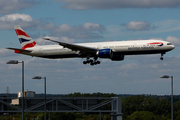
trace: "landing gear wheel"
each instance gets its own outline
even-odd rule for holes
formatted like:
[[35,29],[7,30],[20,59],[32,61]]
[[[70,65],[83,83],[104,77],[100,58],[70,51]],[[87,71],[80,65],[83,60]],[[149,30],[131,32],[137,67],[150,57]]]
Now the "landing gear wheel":
[[93,64],[95,63],[90,63],[91,66],[95,65]]
[[92,59],[87,58],[86,61],[83,61],[83,64],[90,64],[92,66],[100,64],[100,61],[97,61],[97,58],[95,56],[94,60]]
[[161,53],[161,57],[160,60],[163,60],[163,55],[166,53]]
[[161,57],[160,60],[163,60],[163,57]]

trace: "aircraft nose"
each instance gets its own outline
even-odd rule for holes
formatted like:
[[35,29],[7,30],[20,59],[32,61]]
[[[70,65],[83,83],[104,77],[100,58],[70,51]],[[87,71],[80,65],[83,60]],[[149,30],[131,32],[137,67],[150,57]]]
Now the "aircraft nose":
[[176,46],[172,45],[172,49],[176,48],[174,47]]

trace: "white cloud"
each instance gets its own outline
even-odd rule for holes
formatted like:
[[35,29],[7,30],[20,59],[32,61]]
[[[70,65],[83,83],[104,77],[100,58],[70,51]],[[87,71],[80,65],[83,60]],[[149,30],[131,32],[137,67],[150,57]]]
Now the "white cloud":
[[155,33],[169,32],[174,31],[180,30],[180,21],[178,20],[174,20],[170,19],[169,20],[159,21],[151,24],[158,27],[157,28],[157,29],[154,30]]
[[11,15],[6,15],[0,18],[0,21],[13,21],[20,20],[28,22],[32,22],[32,20],[33,20],[31,16],[26,14],[9,14]]
[[75,42],[75,39],[71,38],[71,39],[67,37],[62,37],[61,36],[60,41],[63,41],[69,43]]
[[128,8],[168,8],[179,7],[180,5],[180,1],[178,0],[53,0],[56,1],[60,1],[65,2],[65,6],[64,4],[63,8],[70,9],[84,10],[91,9],[111,9]]
[[57,25],[53,23],[47,23],[43,21],[35,20],[29,15],[27,14],[11,14],[7,15],[0,17],[0,29],[7,30],[15,29],[12,26],[19,25],[24,29],[28,28],[32,28],[38,30],[46,30],[50,32],[50,36],[61,37],[59,38],[65,41],[75,41],[72,39],[85,39],[98,38],[102,38],[101,32],[105,31],[105,27],[102,25],[95,23],[88,23],[90,22],[85,23],[82,25],[75,26],[71,26],[67,24]]
[[10,15],[6,15],[0,18],[0,29],[8,29],[6,30],[14,29],[13,27],[16,25],[21,25],[21,27],[25,29],[26,28],[30,27],[34,27],[38,25],[40,22],[41,21],[33,20],[33,19],[30,15],[24,14],[8,14]]
[[12,50],[4,49],[6,48],[1,48],[0,51],[0,57],[6,57],[14,55],[14,52]]
[[37,25],[36,29],[41,30],[50,30],[55,28],[57,26],[53,23],[47,23],[45,24],[41,24]]
[[125,25],[126,27],[126,29],[135,31],[148,30],[150,29],[150,23],[146,22],[138,21],[132,21]]
[[86,30],[96,30],[100,28],[100,26],[101,25],[92,23],[86,22],[88,23],[84,23],[83,26]]
[[[107,30],[106,29],[106,34],[102,35],[106,38],[108,37],[109,39],[116,38],[123,38],[124,35],[126,39],[125,40],[130,38],[128,37],[129,35],[132,40],[132,35],[133,36],[137,37],[137,35],[140,36],[146,36],[148,34],[152,36],[152,34],[163,33],[170,34],[167,32],[171,32],[173,31],[178,32],[179,29],[180,31],[180,21],[178,20],[174,20],[168,19],[170,20],[165,20],[152,23],[146,22],[150,24],[149,28],[147,23],[147,26],[143,21],[135,22],[137,21],[132,21],[127,24],[121,24],[120,26],[118,25],[106,26]],[[127,25],[129,25],[129,28],[127,28]],[[125,30],[129,30],[128,32]],[[138,39],[140,38],[136,38],[134,39]]]
[[120,69],[127,70],[133,70],[133,69],[137,70],[139,67],[140,66],[136,63],[131,63],[129,64],[125,64],[119,67]]
[[6,14],[11,13],[16,11],[20,11],[21,10],[26,9],[35,5],[36,4],[38,4],[34,1],[24,0],[0,0],[0,14]]
[[60,32],[68,32],[72,29],[71,28],[68,24],[64,24],[60,25],[57,29],[59,29]]
[[51,36],[61,36],[70,38],[79,39],[83,39],[98,38],[102,38],[101,32],[102,33],[104,30],[105,32],[105,27],[102,25],[95,23],[91,23],[87,22],[87,23],[82,24],[84,25],[75,26],[71,26],[67,24],[63,24],[54,28],[51,32]]

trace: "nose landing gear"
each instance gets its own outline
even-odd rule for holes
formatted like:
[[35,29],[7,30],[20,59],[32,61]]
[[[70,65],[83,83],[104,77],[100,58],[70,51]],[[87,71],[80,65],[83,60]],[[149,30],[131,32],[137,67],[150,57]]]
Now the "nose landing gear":
[[161,60],[163,60],[163,55],[166,53],[161,53],[160,61]]

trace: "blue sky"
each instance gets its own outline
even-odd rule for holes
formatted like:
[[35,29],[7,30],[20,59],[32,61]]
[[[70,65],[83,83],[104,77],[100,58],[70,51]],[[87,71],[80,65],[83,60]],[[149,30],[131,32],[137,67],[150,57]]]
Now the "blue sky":
[[[38,93],[43,93],[43,81],[32,80],[32,77],[38,75],[47,77],[47,93],[58,94],[64,94],[77,92],[86,93],[102,92],[103,93],[132,94],[170,94],[170,79],[160,79],[159,76],[166,74],[174,76],[174,93],[179,94],[180,89],[179,85],[180,85],[178,78],[180,78],[180,47],[180,17],[178,14],[180,11],[180,1],[178,0],[126,0],[68,0],[16,0],[0,0],[0,34],[1,38],[0,51],[0,74],[1,78],[0,83],[0,92],[5,94],[8,85],[11,93],[16,93],[21,90],[21,65],[7,65],[6,62],[13,59],[22,61],[25,61],[25,89],[35,91]],[[125,61],[113,62],[107,59],[100,59],[101,64],[97,66],[83,65],[83,59],[65,59],[51,60],[26,56],[13,53],[13,51],[5,49],[7,47],[12,47],[21,48],[17,37],[14,30],[14,25],[20,25],[39,45],[50,44],[55,44],[43,40],[42,37],[49,37],[53,39],[69,43],[76,42],[114,41],[144,39],[150,39],[154,38],[172,42],[176,47],[173,51],[169,52],[164,56],[164,60],[160,61],[160,55],[151,55],[125,56]]]

